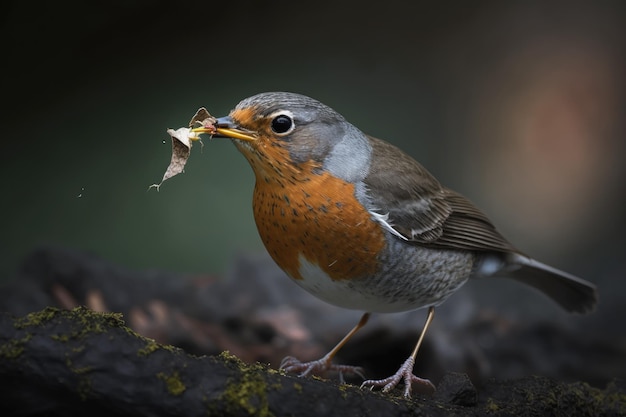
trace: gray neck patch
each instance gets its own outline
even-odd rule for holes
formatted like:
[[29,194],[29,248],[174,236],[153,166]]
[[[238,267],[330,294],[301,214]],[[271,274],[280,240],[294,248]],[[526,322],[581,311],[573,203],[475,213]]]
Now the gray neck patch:
[[324,166],[331,174],[348,182],[355,183],[359,183],[366,177],[369,170],[372,148],[366,136],[359,130],[351,124],[346,123],[346,131],[341,140],[335,144],[325,160]]

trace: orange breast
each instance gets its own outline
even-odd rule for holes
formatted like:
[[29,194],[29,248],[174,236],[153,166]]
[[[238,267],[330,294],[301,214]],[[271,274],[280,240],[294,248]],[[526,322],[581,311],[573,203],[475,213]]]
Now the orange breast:
[[378,255],[385,245],[384,233],[378,223],[372,220],[369,214],[354,196],[354,185],[343,181],[323,172],[314,172],[314,164],[306,163],[301,170],[288,173],[282,170],[279,176],[275,170],[270,176],[257,174],[253,206],[256,223],[261,237],[267,249],[277,264],[294,279],[307,279],[301,274],[299,258],[303,257],[309,262],[315,264],[333,280],[341,280],[364,277],[376,273]]

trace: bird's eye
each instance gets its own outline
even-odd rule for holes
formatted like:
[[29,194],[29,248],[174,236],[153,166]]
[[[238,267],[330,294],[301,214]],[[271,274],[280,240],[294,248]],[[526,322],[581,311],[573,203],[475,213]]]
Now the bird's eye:
[[292,118],[289,115],[281,114],[273,118],[271,122],[271,127],[272,131],[278,134],[286,134],[291,132],[294,128],[294,123]]

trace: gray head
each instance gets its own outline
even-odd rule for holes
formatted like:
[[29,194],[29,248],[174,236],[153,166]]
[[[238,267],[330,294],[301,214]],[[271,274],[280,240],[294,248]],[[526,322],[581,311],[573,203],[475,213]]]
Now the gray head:
[[348,122],[337,112],[318,101],[303,95],[285,92],[270,92],[259,94],[242,100],[231,112],[228,118],[218,119],[221,126],[228,127],[226,131],[247,132],[251,140],[231,136],[239,149],[248,159],[253,166],[288,164],[296,166],[305,163],[313,163],[319,168],[324,168],[339,177],[351,182],[356,182],[364,177],[368,167],[371,150],[367,137],[359,130]]

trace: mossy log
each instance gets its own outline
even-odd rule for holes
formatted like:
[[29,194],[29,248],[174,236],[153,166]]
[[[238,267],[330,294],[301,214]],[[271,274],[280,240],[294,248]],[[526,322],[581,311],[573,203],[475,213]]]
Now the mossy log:
[[511,381],[491,381],[477,391],[463,374],[449,374],[442,380],[435,395],[427,398],[417,396],[410,400],[399,397],[400,391],[384,394],[326,380],[289,376],[260,364],[249,365],[226,353],[215,357],[195,357],[176,347],[161,345],[130,330],[119,314],[96,313],[84,308],[69,310],[48,309],[19,318],[6,314],[0,315],[0,404],[2,415],[47,416],[243,416],[324,415],[357,416],[467,415],[471,416],[552,415],[626,415],[626,396],[624,386],[616,380],[603,391],[581,383],[564,384],[547,378],[534,377]]

